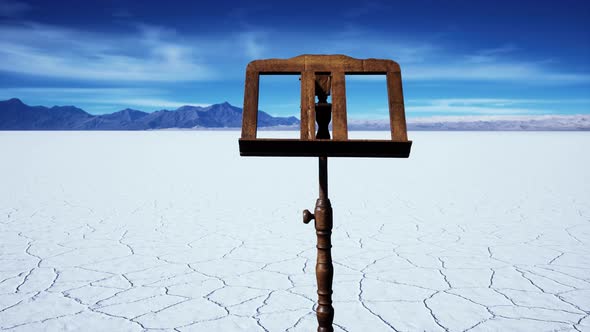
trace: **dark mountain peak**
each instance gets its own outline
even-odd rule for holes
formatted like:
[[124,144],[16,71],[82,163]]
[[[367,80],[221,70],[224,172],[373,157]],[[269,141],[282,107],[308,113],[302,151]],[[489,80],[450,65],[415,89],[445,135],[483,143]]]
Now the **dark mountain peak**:
[[47,109],[50,114],[54,114],[57,117],[78,117],[83,118],[94,117],[81,109],[71,105],[69,106],[54,106],[48,109]]
[[133,121],[148,115],[149,113],[129,108],[110,114],[106,114],[101,116],[101,117],[111,119],[120,119],[126,121]]
[[203,107],[199,106],[187,105],[185,105],[180,107],[175,111],[199,111],[203,110]]
[[114,114],[122,114],[139,115],[147,115],[148,113],[142,111],[129,108],[127,108],[120,111],[113,113]]
[[4,101],[0,101],[0,103],[4,103],[10,105],[14,105],[14,106],[18,105],[19,106],[23,106],[25,105],[20,99],[16,98],[12,98]]
[[129,108],[126,108],[124,109],[118,112],[121,112],[130,113],[135,112],[140,112],[144,113],[141,111]]
[[225,108],[233,108],[237,107],[233,105],[226,101],[222,103],[214,104],[213,104],[208,107]]
[[225,102],[211,105],[206,108],[207,111],[228,112],[237,112],[241,114],[242,110],[241,108],[232,105],[228,102],[227,101]]

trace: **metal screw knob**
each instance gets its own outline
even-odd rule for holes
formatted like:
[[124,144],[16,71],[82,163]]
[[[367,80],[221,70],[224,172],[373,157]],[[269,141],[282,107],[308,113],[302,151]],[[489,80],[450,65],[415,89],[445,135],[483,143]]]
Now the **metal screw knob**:
[[307,224],[312,220],[315,219],[315,216],[307,209],[303,211],[303,221],[306,225]]

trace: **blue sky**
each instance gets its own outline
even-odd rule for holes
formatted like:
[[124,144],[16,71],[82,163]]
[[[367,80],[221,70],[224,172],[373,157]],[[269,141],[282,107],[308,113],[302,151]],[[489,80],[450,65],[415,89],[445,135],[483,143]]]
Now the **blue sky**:
[[[0,100],[15,96],[32,105],[75,105],[95,114],[108,113],[129,107],[142,110],[174,109],[184,104],[205,105],[227,101],[240,107],[243,102],[244,69],[249,60],[266,58],[286,58],[306,53],[344,54],[360,58],[391,58],[401,64],[408,117],[451,116],[487,116],[561,114],[590,114],[590,1],[355,1],[350,4],[340,1],[250,1],[174,1],[30,1],[0,0]],[[351,118],[384,118],[388,112],[383,77],[356,77],[347,81],[348,105]],[[298,115],[299,94],[297,77],[266,77],[261,80],[260,109],[275,115]]]

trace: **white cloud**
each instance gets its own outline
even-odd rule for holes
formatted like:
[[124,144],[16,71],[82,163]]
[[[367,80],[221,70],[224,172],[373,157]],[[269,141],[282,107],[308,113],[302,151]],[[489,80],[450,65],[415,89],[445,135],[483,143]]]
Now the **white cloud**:
[[321,44],[308,32],[279,31],[268,28],[249,26],[243,29],[206,35],[184,35],[172,29],[136,23],[127,33],[97,33],[29,22],[18,25],[0,25],[0,70],[29,75],[97,81],[160,82],[234,79],[242,77],[247,61],[259,58],[286,58],[305,53],[344,54],[359,58],[373,57],[394,59],[401,64],[404,81],[479,81],[516,82],[530,84],[573,84],[590,82],[590,72],[571,72],[561,69],[553,63],[518,56],[519,48],[511,44],[468,52],[457,52],[440,40],[415,40],[383,35],[373,31],[353,26],[345,26],[340,30],[324,30]]
[[[414,119],[426,116],[429,119],[435,118],[437,113],[445,118],[449,117],[445,114],[450,114],[458,116],[512,116],[516,115],[521,116],[531,116],[560,113],[564,111],[564,104],[575,106],[577,110],[584,105],[590,105],[590,100],[586,99],[580,99],[570,100],[565,103],[560,100],[544,99],[517,99],[495,98],[450,98],[446,99],[410,99],[405,101],[405,112],[408,119]],[[369,120],[380,121],[388,118],[389,112],[388,108],[376,108],[371,110],[363,109],[362,112],[352,112],[349,106],[349,119],[356,121],[356,120],[365,121]]]
[[[400,64],[404,81],[454,80],[459,81],[515,81],[539,84],[548,84],[579,83],[590,82],[590,73],[561,71],[555,66],[548,66],[547,61],[535,60],[515,56],[511,56],[521,49],[511,43],[494,48],[477,50],[470,52],[456,52],[448,48],[442,42],[401,40],[379,38],[372,35],[370,31],[361,30],[354,34],[350,33],[344,34],[339,42],[344,53],[360,57],[381,57],[395,60]],[[336,50],[340,46],[332,45]],[[356,79],[366,79],[360,76]]]
[[247,32],[241,33],[238,36],[241,45],[247,57],[251,58],[252,60],[262,58],[266,48],[264,41],[264,33],[257,31],[251,31]]
[[[366,58],[370,57],[392,59],[398,62],[401,66],[404,80],[410,81],[454,80],[459,81],[517,81],[522,83],[543,84],[570,84],[590,82],[590,73],[584,72],[566,71],[553,64],[548,63],[547,59],[536,59],[520,54],[521,48],[512,44],[505,44],[497,47],[470,51],[455,51],[441,40],[415,39],[406,39],[395,36],[384,36],[380,33],[359,27],[347,25],[338,31],[322,31],[324,38],[320,44],[311,35],[298,32],[280,32],[267,31],[267,39],[274,41],[265,45],[262,40],[258,44],[266,49],[265,54],[271,57],[289,57],[305,53],[344,54],[359,58]],[[354,79],[366,79],[361,77]]]
[[80,31],[34,23],[29,23],[16,26],[0,26],[0,70],[30,75],[98,81],[189,81],[209,79],[213,76],[213,70],[197,60],[198,53],[195,47],[182,44],[169,37],[170,31],[154,27],[138,29],[126,35],[107,35]]
[[438,65],[426,64],[410,64],[402,68],[404,80],[453,80],[472,81],[476,80],[481,81],[524,81],[536,84],[575,83],[590,82],[590,74],[580,73],[571,73],[552,71],[547,70],[539,65],[534,63],[494,61],[489,60],[484,63],[462,62],[442,62]]
[[553,99],[519,99],[497,98],[445,98],[441,99],[414,99],[406,100],[405,108],[407,116],[415,116],[415,113],[425,113],[488,115],[536,115],[549,114],[563,112],[565,105],[573,106],[577,109],[590,104],[590,99],[571,99],[567,100]]
[[171,108],[175,109],[185,105],[206,107],[212,104],[186,101],[169,100],[165,99],[149,98],[123,98],[119,99],[115,98],[113,99],[107,99],[103,101],[94,101],[100,103],[104,102],[104,103],[128,105],[139,107],[160,108]]
[[174,109],[187,105],[207,107],[212,103],[205,103],[198,101],[181,100],[173,98],[166,97],[166,91],[158,89],[142,88],[66,88],[44,87],[38,87],[36,88],[5,88],[0,91],[0,99],[5,99],[12,98],[16,96],[27,96],[23,97],[25,104],[29,100],[45,100],[48,102],[43,106],[60,105],[76,105],[88,111],[101,113],[105,111],[112,112],[124,108],[136,108],[146,111],[150,111],[164,109]]
[[86,88],[78,87],[74,88],[70,87],[17,87],[13,88],[4,88],[0,91],[0,95],[17,96],[21,94],[46,95],[56,95],[68,97],[82,94],[97,95],[102,97],[102,95],[139,95],[137,94],[146,95],[160,93],[162,92],[157,89],[141,88]]

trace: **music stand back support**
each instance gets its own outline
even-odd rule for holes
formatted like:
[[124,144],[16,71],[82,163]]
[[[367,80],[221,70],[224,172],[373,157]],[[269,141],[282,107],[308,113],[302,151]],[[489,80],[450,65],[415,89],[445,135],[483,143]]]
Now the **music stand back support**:
[[[240,155],[245,156],[275,156],[294,157],[298,156],[355,157],[381,157],[408,158],[412,142],[408,140],[406,124],[400,66],[392,60],[372,59],[357,59],[342,55],[302,55],[288,59],[276,59],[256,60],[249,63],[246,72],[246,76],[241,139],[239,139]],[[346,107],[346,75],[380,75],[386,75],[390,126],[391,130],[391,140],[368,140],[348,139],[348,129]],[[257,125],[260,75],[301,75],[300,139],[257,138]],[[318,78],[330,76],[329,84],[332,97],[331,111],[332,133],[331,139],[316,139],[316,106],[315,97],[318,90]]]

